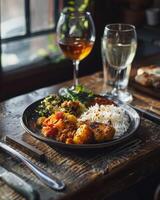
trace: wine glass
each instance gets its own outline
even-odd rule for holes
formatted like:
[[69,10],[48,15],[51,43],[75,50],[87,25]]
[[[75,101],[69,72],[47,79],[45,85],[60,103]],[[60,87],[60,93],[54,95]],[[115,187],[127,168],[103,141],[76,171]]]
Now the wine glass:
[[111,95],[115,97],[124,102],[130,102],[132,99],[132,94],[127,90],[127,86],[128,84],[130,67],[136,52],[137,44],[137,40],[136,31],[134,26],[129,24],[110,24],[105,27],[104,31],[103,40],[103,53],[105,53],[105,57],[108,63],[108,69],[107,73],[108,78],[112,79],[112,88]]
[[58,43],[61,49],[65,56],[73,61],[74,71],[73,75],[74,81],[74,86],[78,86],[78,77],[79,65],[80,61],[86,57],[91,51],[93,47],[95,39],[95,29],[93,21],[90,13],[88,12],[68,11],[64,12],[62,12],[58,21],[57,28],[57,35]]

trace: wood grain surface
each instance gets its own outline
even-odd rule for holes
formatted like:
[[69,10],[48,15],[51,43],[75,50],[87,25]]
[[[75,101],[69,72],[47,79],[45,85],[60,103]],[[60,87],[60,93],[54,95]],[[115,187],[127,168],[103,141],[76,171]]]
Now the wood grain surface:
[[[157,159],[160,155],[160,125],[150,121],[142,117],[140,126],[134,138],[120,145],[113,148],[89,151],[83,151],[60,149],[48,145],[36,139],[29,134],[25,133],[20,123],[20,119],[24,110],[27,106],[35,101],[52,93],[56,93],[60,87],[72,85],[72,82],[65,83],[37,90],[27,94],[10,99],[1,103],[0,106],[0,135],[2,140],[4,136],[9,135],[22,139],[31,145],[35,147],[44,153],[46,157],[46,161],[44,164],[31,156],[33,155],[26,154],[18,149],[17,150],[30,159],[37,165],[41,167],[51,174],[53,174],[64,181],[66,185],[66,189],[62,192],[57,192],[47,187],[40,182],[30,170],[21,163],[0,150],[0,164],[19,175],[39,191],[42,200],[83,200],[100,200],[108,197],[117,192],[129,187],[143,179],[145,177],[150,175],[157,170],[160,169],[160,161]],[[133,88],[131,88],[134,96],[133,104],[147,110],[149,109],[153,111],[155,110],[157,114],[160,114],[160,102],[157,100],[141,94]],[[81,78],[80,82],[97,93],[104,93],[107,89],[103,82],[101,73],[95,73],[97,74]],[[4,182],[0,180],[0,196],[2,200],[20,200],[24,198],[8,187]]]

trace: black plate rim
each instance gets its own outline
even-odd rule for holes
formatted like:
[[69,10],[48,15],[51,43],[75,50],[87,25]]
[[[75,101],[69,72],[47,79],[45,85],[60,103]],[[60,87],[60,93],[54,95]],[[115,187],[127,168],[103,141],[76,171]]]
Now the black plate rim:
[[[21,120],[21,124],[25,131],[30,134],[34,137],[38,139],[47,143],[52,146],[65,148],[74,149],[95,149],[111,147],[121,143],[127,140],[136,133],[136,131],[138,128],[140,124],[140,117],[136,110],[135,110],[130,106],[126,104],[124,104],[118,100],[108,96],[105,97],[112,99],[116,104],[117,104],[127,111],[129,115],[130,118],[131,116],[128,112],[132,113],[132,118],[134,122],[134,129],[133,129],[128,133],[126,133],[119,138],[108,141],[103,143],[85,144],[67,144],[60,142],[57,141],[53,139],[47,138],[34,132],[28,128],[25,122],[26,120],[26,113],[31,109],[35,108],[44,98],[41,99],[32,103],[27,107],[26,108],[23,113],[20,122]],[[134,114],[134,119],[133,117]]]

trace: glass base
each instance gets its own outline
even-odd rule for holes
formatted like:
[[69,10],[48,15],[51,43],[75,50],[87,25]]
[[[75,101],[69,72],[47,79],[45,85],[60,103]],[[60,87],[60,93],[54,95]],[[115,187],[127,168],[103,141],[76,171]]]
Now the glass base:
[[133,98],[132,94],[128,91],[124,91],[118,90],[117,92],[113,92],[115,91],[111,92],[111,96],[112,95],[116,98],[124,103],[128,103],[132,102]]
[[112,96],[116,99],[117,99],[124,103],[128,103],[132,102],[133,98],[132,94],[128,91],[127,90],[123,91],[124,90],[120,90],[116,91],[114,90],[109,92],[103,93],[105,92],[101,93],[101,95],[105,95]]

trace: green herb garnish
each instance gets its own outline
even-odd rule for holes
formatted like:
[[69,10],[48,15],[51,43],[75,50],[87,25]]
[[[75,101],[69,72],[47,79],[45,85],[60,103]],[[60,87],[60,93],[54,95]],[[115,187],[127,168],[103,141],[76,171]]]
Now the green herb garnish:
[[67,100],[78,101],[76,100],[80,101],[80,102],[85,104],[90,100],[95,97],[95,96],[92,91],[88,89],[81,85],[77,85],[77,86],[69,88],[63,88],[59,91],[59,95],[65,99]]

